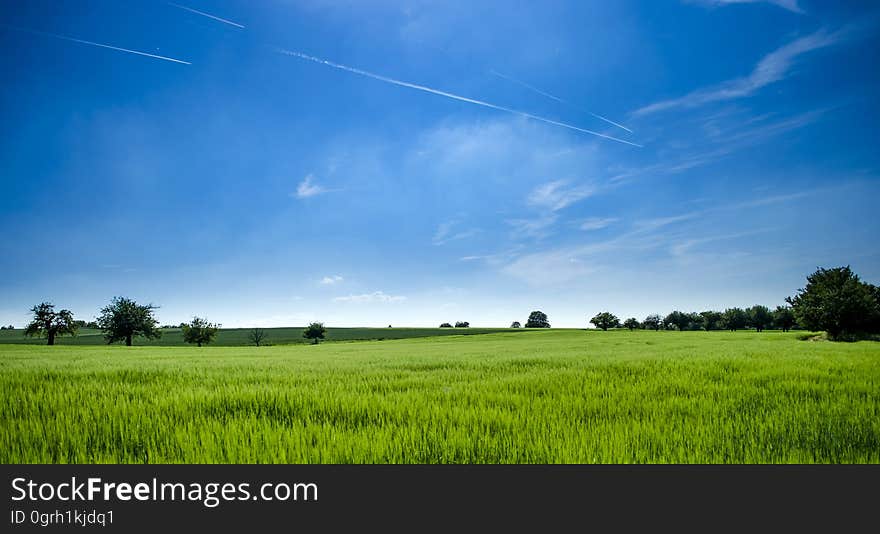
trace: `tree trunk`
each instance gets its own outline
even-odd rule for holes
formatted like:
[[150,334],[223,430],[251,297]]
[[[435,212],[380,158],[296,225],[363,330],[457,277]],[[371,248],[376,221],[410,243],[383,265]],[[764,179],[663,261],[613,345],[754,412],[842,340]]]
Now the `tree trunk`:
[[47,335],[47,345],[51,345],[50,346],[55,344],[55,333],[51,331],[49,331]]
[[202,346],[201,342],[197,342],[197,346],[200,347]]
[[127,337],[126,335],[126,346],[132,346],[132,335],[128,335]]

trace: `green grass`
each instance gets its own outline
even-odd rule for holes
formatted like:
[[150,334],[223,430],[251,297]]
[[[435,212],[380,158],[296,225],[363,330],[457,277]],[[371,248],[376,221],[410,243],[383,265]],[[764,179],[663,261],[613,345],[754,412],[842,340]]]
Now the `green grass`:
[[873,342],[843,343],[799,341],[798,334],[552,330],[369,342],[256,347],[0,346],[0,463],[173,462],[210,463],[645,463],[880,463],[880,344]]
[[[327,328],[325,340],[330,341],[352,341],[401,339],[453,335],[475,335],[502,332],[523,332],[529,329],[484,328],[391,328]],[[311,343],[302,336],[305,327],[263,328],[266,337],[262,344],[277,345]],[[62,336],[56,338],[56,345],[106,345],[101,330],[84,328],[79,330],[76,336]],[[248,336],[252,329],[241,328],[237,329],[221,329],[212,345],[217,346],[247,346],[252,344]],[[166,328],[159,339],[150,340],[142,338],[134,338],[134,345],[147,346],[189,346],[183,341],[181,329],[177,328]],[[0,330],[0,344],[24,344],[45,345],[47,339],[39,337],[25,337],[23,328],[14,330]]]

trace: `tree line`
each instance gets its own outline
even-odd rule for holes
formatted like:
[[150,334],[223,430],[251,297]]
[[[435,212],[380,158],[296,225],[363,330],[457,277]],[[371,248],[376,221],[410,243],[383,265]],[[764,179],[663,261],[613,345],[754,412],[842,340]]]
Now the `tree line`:
[[[834,341],[864,339],[880,334],[880,287],[864,282],[848,266],[827,269],[820,268],[807,277],[807,284],[793,296],[786,298],[786,305],[773,309],[758,304],[745,309],[735,307],[720,311],[685,312],[676,310],[665,316],[652,314],[640,321],[633,317],[623,320],[606,310],[597,314],[588,321],[602,331],[618,328],[658,330],[733,330],[752,328],[759,332],[772,328],[788,331],[795,327],[815,331],[825,331],[829,339]],[[44,302],[31,308],[32,319],[25,329],[24,335],[46,337],[48,345],[54,345],[57,336],[76,335],[78,328],[96,328],[102,330],[107,343],[123,342],[130,347],[134,338],[157,339],[163,334],[153,313],[157,307],[151,304],[143,305],[124,297],[114,297],[93,323],[75,320],[71,311],[66,309],[56,311],[52,303]],[[192,321],[180,325],[184,341],[200,347],[213,341],[222,326],[195,316]],[[325,337],[326,329],[323,323],[313,321],[303,332],[303,337],[316,344]],[[551,328],[547,314],[538,310],[530,312],[524,328]],[[250,341],[257,346],[266,344],[266,332],[256,327],[249,334]],[[469,328],[468,321],[457,321],[455,328]],[[523,327],[518,321],[513,321],[511,328]],[[441,328],[452,328],[451,323],[442,323]]]

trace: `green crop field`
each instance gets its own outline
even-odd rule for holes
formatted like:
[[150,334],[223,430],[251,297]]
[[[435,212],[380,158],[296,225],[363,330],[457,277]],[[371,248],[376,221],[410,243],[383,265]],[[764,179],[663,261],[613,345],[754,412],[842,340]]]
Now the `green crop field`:
[[[521,332],[527,329],[489,328],[365,328],[345,328],[331,327],[326,330],[326,341],[352,341],[401,339],[421,337],[455,335],[475,335],[502,332]],[[266,339],[261,344],[268,345],[311,343],[302,336],[304,327],[284,327],[280,328],[265,328]],[[56,338],[56,345],[106,345],[102,330],[83,328],[78,331],[76,336],[63,336]],[[212,346],[242,346],[253,345],[248,336],[252,329],[240,328],[236,329],[220,329]],[[148,346],[186,346],[180,328],[163,328],[160,339],[135,338],[134,344]],[[13,330],[0,330],[0,344],[46,344],[45,337],[25,337],[23,328]]]
[[880,463],[880,342],[837,343],[799,340],[797,333],[533,330],[482,335],[262,347],[161,347],[0,345],[0,462],[245,463],[753,463]]

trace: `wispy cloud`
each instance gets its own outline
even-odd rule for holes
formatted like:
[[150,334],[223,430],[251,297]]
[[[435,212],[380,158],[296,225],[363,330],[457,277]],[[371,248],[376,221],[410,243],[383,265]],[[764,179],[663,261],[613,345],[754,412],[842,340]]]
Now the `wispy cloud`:
[[337,275],[333,275],[331,276],[327,276],[323,277],[319,283],[322,285],[334,285],[342,282],[345,279],[341,276]]
[[798,0],[685,0],[689,3],[693,3],[716,7],[737,4],[769,3],[798,14],[803,14],[804,10],[800,6]]
[[594,186],[587,185],[569,186],[568,180],[558,180],[539,185],[530,194],[527,200],[530,205],[548,209],[552,211],[558,211],[593,194],[595,190]]
[[550,234],[549,230],[556,222],[558,218],[555,214],[549,214],[530,218],[525,218],[509,219],[504,221],[513,228],[513,236],[516,238],[536,238],[540,239]]
[[589,218],[578,222],[578,228],[584,231],[593,231],[605,228],[618,221],[618,218]]
[[514,83],[532,91],[538,94],[546,97],[588,114],[609,124],[622,129],[633,134],[632,130],[618,123],[596,113],[580,108],[561,98],[537,88],[523,81],[508,75],[499,72],[491,68],[490,73],[498,77]]
[[380,290],[375,292],[357,295],[351,295],[333,298],[333,302],[364,303],[398,303],[406,300],[406,296],[395,296],[386,294]]
[[328,189],[316,183],[313,174],[307,174],[299,184],[295,193],[296,198],[302,199],[333,191],[335,190]]
[[725,101],[750,96],[761,88],[786,78],[795,60],[803,54],[836,44],[845,33],[844,29],[830,34],[826,29],[821,29],[811,34],[792,41],[772,52],[760,60],[748,76],[726,81],[716,85],[694,91],[682,97],[654,103],[636,110],[633,116],[642,116],[657,112],[680,108],[691,108],[714,102]]
[[68,41],[108,49],[136,55],[148,57],[161,60],[180,64],[191,65],[191,62],[173,58],[115,46],[94,42],[57,34],[22,28],[16,28],[12,27],[12,29],[34,34],[46,36]]
[[168,2],[168,5],[200,15],[223,23],[237,27],[243,29],[246,27],[242,25],[229,20],[218,17],[205,12],[199,11],[195,9],[174,3]]
[[480,229],[474,228],[462,229],[456,232],[456,227],[460,225],[460,219],[453,219],[439,224],[435,233],[432,239],[432,243],[436,246],[440,246],[452,241],[462,240],[471,237],[480,233]]
[[477,105],[520,116],[526,118],[573,130],[629,145],[641,148],[641,145],[615,137],[547,118],[480,100],[466,97],[421,85],[384,76],[360,69],[348,66],[295,51],[279,49],[279,53],[295,57],[367,77],[388,83],[429,93],[459,101]]

